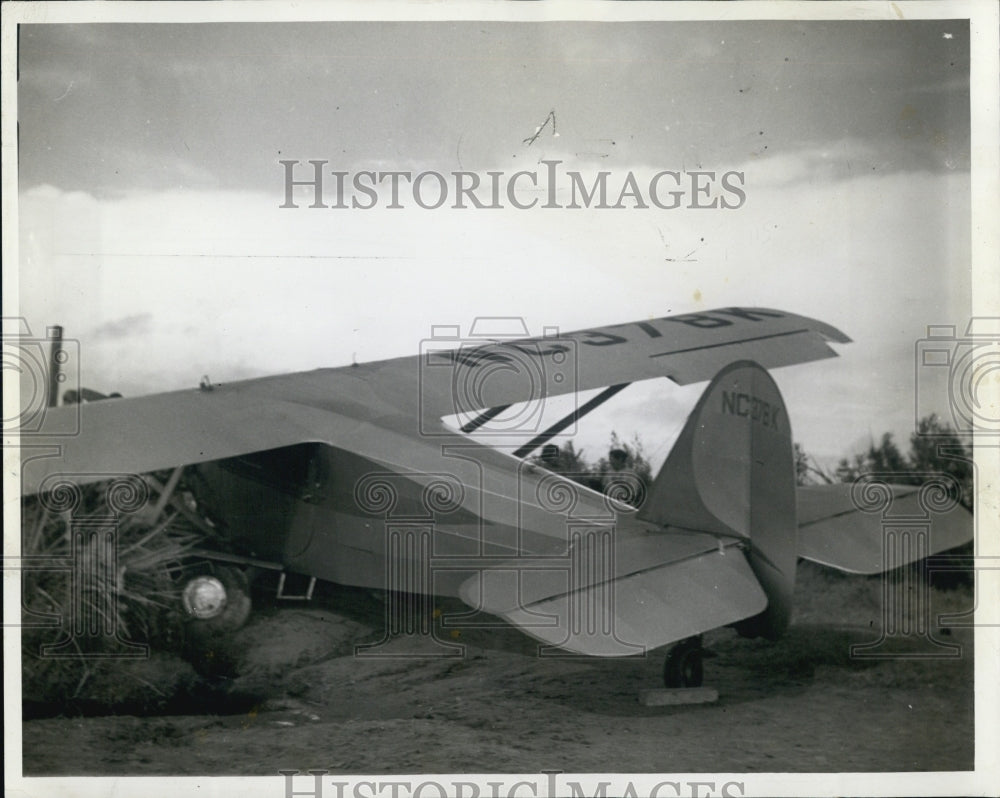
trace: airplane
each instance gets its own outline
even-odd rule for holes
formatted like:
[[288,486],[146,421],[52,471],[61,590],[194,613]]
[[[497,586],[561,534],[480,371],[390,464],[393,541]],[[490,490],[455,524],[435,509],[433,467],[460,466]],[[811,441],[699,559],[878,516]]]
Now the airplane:
[[[540,653],[617,657],[670,646],[664,662],[664,683],[674,688],[702,685],[703,633],[729,625],[745,636],[777,639],[790,623],[797,560],[802,558],[851,573],[875,574],[963,544],[972,538],[971,514],[955,502],[934,505],[931,539],[889,551],[880,514],[867,512],[851,484],[796,488],[789,415],[770,369],[837,356],[830,344],[849,344],[849,337],[824,322],[774,309],[731,307],[532,338],[460,339],[455,331],[425,341],[415,356],[214,385],[133,398],[112,398],[50,408],[36,431],[21,438],[21,495],[46,497],[73,485],[112,484],[139,474],[154,496],[152,515],[185,517],[201,534],[178,594],[190,626],[213,636],[236,631],[250,616],[250,580],[268,569],[279,575],[278,596],[308,599],[317,580],[386,591],[417,612],[389,631],[426,630],[434,596],[458,597],[469,610],[441,619],[452,628],[511,624],[541,642]],[[710,381],[649,489],[625,473],[602,492],[579,484],[530,455],[632,382],[658,378],[682,385]],[[602,389],[554,425],[541,426],[541,410],[549,397]],[[926,492],[922,486],[887,486],[888,496],[903,514],[927,510]],[[511,443],[486,445],[475,437],[490,432]],[[302,582],[302,596],[288,595],[286,577]],[[194,505],[180,496],[179,484],[194,497]],[[447,636],[436,642],[454,654]]]

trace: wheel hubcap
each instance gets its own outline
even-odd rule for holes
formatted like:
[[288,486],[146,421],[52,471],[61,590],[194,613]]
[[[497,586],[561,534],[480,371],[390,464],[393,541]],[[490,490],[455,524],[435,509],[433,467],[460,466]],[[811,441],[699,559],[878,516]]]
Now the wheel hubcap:
[[185,609],[193,618],[208,619],[218,616],[224,609],[226,605],[226,589],[220,580],[213,576],[197,576],[186,584],[181,598]]

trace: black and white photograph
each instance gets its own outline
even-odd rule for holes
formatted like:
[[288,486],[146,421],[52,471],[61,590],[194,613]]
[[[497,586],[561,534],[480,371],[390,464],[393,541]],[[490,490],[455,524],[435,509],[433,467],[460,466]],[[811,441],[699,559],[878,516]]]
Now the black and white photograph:
[[998,8],[972,2],[611,3],[4,3],[3,12],[4,747],[6,789],[21,795],[234,795],[348,798],[997,794],[1000,575],[996,483],[1000,453]]

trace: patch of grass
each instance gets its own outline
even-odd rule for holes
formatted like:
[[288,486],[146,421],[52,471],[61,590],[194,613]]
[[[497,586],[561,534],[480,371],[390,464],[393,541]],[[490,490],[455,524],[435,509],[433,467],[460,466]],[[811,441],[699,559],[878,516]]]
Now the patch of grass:
[[176,657],[150,656],[148,646],[165,651],[176,649],[183,636],[178,590],[171,574],[194,546],[204,543],[205,535],[187,514],[167,505],[155,518],[149,517],[147,484],[136,479],[83,486],[65,484],[52,493],[22,499],[22,555],[33,565],[22,570],[22,696],[27,705],[38,707],[104,707],[135,706],[146,711],[173,701],[174,694],[186,690],[191,679],[190,667]]
[[936,628],[939,616],[960,615],[970,612],[973,606],[973,587],[963,581],[948,582],[946,587],[939,584],[938,574],[925,572],[917,565],[874,576],[865,576],[846,574],[802,560],[798,565],[793,624],[835,624],[848,627],[882,628],[891,613],[894,621],[913,629],[922,623]]

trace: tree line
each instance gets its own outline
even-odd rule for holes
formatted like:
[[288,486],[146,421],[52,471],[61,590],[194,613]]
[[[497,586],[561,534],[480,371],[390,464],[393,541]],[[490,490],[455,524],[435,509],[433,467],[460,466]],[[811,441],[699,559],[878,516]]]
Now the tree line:
[[[793,445],[796,484],[802,486],[818,484],[850,483],[867,474],[880,474],[889,481],[900,484],[920,484],[936,473],[950,476],[958,487],[956,499],[971,512],[973,505],[973,472],[972,449],[948,423],[932,414],[920,419],[910,438],[908,451],[904,453],[896,442],[892,433],[886,432],[877,441],[873,440],[865,450],[841,458],[835,467],[823,466],[797,442]],[[617,472],[633,472],[648,489],[654,477],[643,443],[637,434],[627,441],[612,431],[607,454],[592,462],[570,439],[561,446],[549,443],[533,459],[537,464],[599,491],[604,490]]]

